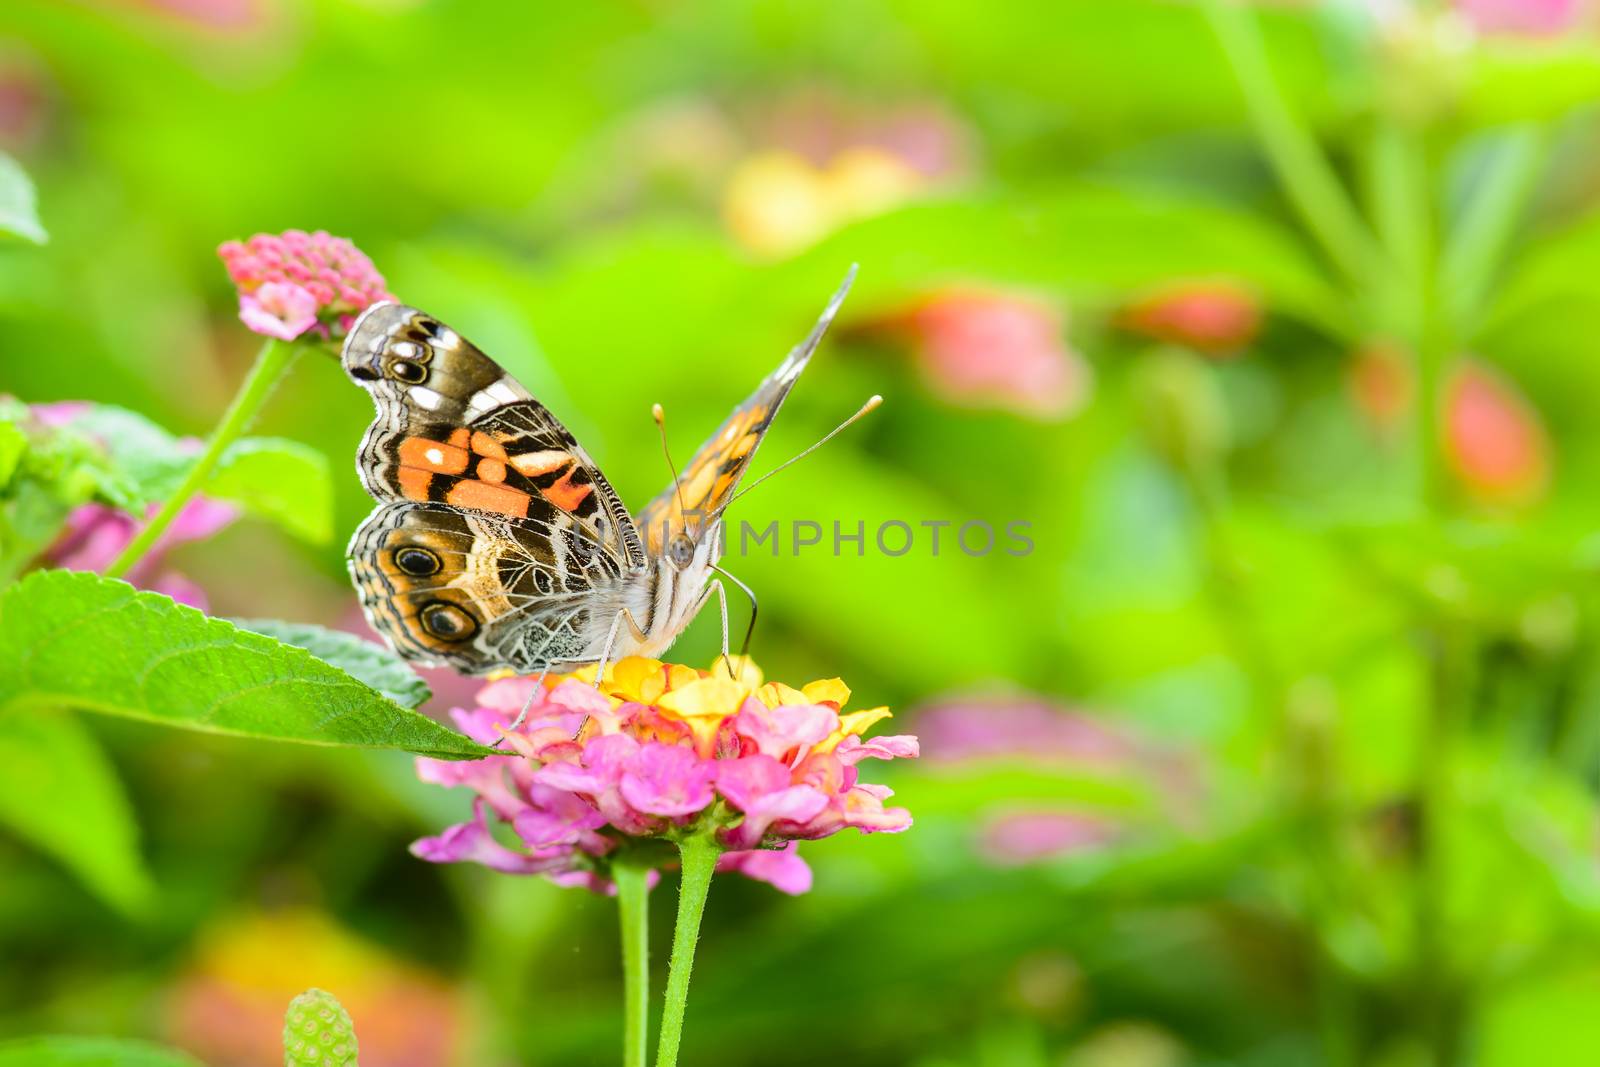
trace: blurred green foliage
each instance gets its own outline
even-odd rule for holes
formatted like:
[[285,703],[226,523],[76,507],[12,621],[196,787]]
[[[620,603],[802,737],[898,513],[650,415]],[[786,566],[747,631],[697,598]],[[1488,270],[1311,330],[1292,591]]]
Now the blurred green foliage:
[[[1582,29],[1542,39],[1466,32],[1441,3],[1381,23],[1356,4],[1232,7],[1162,0],[609,3],[514,8],[481,0],[213,0],[183,4],[13,0],[0,11],[0,101],[0,211],[0,305],[0,391],[29,402],[87,399],[135,412],[160,442],[130,450],[148,460],[213,425],[251,359],[215,245],[260,231],[320,227],[356,240],[398,293],[468,333],[565,420],[635,507],[668,478],[647,411],[660,400],[680,460],[795,342],[850,261],[863,269],[835,332],[775,424],[765,462],[791,456],[876,392],[884,409],[737,506],[750,523],[1030,522],[1031,554],[820,551],[730,558],[763,602],[754,653],[775,679],[842,675],[865,701],[904,710],[947,695],[1035,692],[1153,746],[1168,770],[1012,756],[895,766],[890,780],[919,821],[908,835],[809,846],[817,889],[798,900],[731,878],[715,883],[696,975],[684,1060],[718,1064],[887,1063],[931,1067],[1580,1063],[1600,1055],[1590,1003],[1600,990],[1600,665],[1592,324],[1600,312],[1599,41]],[[418,783],[400,755],[264,745],[49,711],[1,731],[0,1034],[80,1033],[166,1040],[223,1063],[272,1062],[287,996],[324,985],[352,1010],[366,1059],[409,1014],[381,991],[418,968],[437,978],[462,1064],[609,1062],[621,1020],[612,904],[539,882],[419,864],[404,845],[462,816],[462,798]],[[174,555],[223,615],[354,626],[341,543],[369,507],[350,464],[371,406],[330,361],[301,357],[255,429],[266,443],[231,468],[256,517]],[[748,161],[796,145],[818,169],[909,108],[958,144],[957,158],[887,197],[866,195],[788,248],[755,243],[734,189]],[[1055,309],[1055,359],[1076,368],[1075,409],[1051,419],[963,402],[912,321],[951,292],[978,289]],[[1228,352],[1130,326],[1127,308],[1166,286],[1221,279],[1239,287],[1263,319]],[[92,455],[25,452],[0,421],[0,484],[67,486],[4,513],[37,550],[74,504],[111,484]],[[1088,814],[1117,828],[1110,841],[1022,864],[985,849],[988,821],[1013,809]],[[242,916],[310,908],[331,918],[351,944],[257,955],[218,932]],[[80,707],[108,689],[88,638],[55,668]],[[707,612],[673,655],[706,662],[719,638]],[[792,224],[812,193],[788,188],[753,201]],[[1003,340],[980,332],[967,356],[1004,374]],[[1467,354],[1500,383],[1460,399]]]

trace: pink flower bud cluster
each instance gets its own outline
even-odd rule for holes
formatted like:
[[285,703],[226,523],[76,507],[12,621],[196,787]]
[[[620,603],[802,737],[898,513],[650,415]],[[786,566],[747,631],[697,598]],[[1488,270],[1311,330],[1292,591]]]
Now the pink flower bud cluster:
[[217,250],[239,294],[241,320],[255,333],[290,341],[310,332],[326,339],[342,337],[352,326],[356,317],[371,304],[394,299],[370,259],[347,239],[334,237],[323,231],[289,230],[280,235],[258,234],[245,241],[224,242]]

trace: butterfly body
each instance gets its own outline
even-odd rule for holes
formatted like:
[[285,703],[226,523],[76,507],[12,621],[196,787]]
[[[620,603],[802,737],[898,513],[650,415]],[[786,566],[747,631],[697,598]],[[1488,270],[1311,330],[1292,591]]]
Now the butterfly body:
[[721,551],[721,516],[772,419],[814,349],[850,283],[848,277],[811,336],[734,411],[670,486],[634,518],[582,446],[525,388],[456,331],[417,309],[396,304],[376,304],[361,316],[346,339],[341,360],[347,373],[372,395],[378,412],[358,451],[358,472],[378,505],[357,530],[348,549],[351,573],[371,625],[407,658],[476,675],[506,669],[528,675],[664,652],[720,587],[713,576]]

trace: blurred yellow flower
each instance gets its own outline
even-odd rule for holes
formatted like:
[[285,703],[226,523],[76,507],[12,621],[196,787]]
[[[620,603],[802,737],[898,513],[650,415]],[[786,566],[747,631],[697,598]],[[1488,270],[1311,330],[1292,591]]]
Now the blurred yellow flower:
[[888,211],[910,200],[927,185],[927,178],[892,152],[867,145],[844,150],[819,168],[800,155],[785,151],[764,151],[749,156],[734,169],[724,195],[723,212],[729,230],[740,243],[759,255],[778,256],[804,249],[844,223]]

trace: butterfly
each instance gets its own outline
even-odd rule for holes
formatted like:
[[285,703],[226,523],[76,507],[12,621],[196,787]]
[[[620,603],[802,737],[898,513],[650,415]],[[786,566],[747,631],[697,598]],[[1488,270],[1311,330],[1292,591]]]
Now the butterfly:
[[341,359],[344,371],[373,397],[377,414],[358,448],[357,467],[364,488],[379,503],[355,532],[348,549],[349,569],[368,621],[402,657],[475,675],[503,670],[537,675],[662,653],[716,594],[723,610],[723,652],[727,652],[727,606],[719,569],[723,513],[783,402],[822,338],[855,278],[853,266],[807,338],[728,417],[676,478],[634,517],[570,431],[518,381],[455,330],[417,308],[385,302],[366,309],[345,339]]

